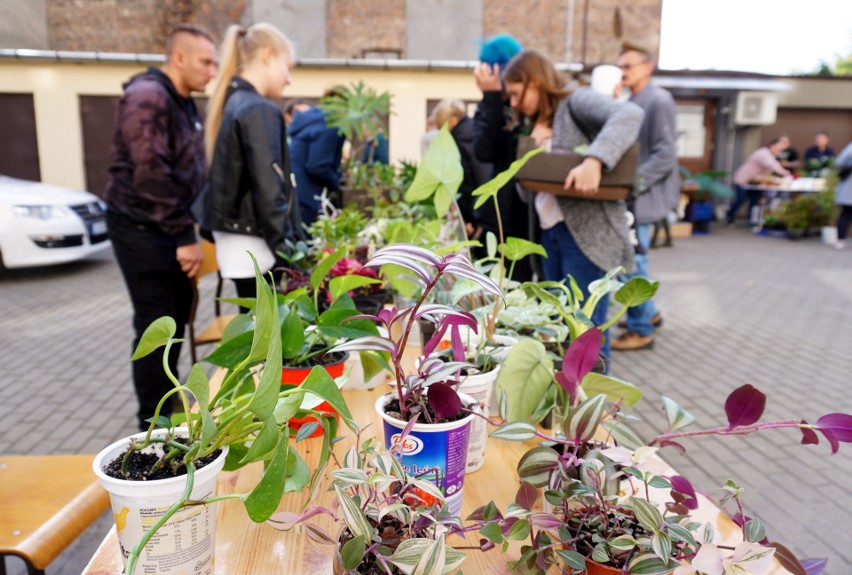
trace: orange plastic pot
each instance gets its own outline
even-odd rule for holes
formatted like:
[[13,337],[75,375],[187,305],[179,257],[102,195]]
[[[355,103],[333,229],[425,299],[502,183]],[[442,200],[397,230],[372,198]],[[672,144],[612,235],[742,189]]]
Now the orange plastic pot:
[[[284,366],[282,370],[282,385],[298,386],[307,378],[313,367],[292,367]],[[345,353],[339,360],[322,366],[329,374],[333,379],[343,375],[345,362],[348,358],[348,353]],[[290,428],[297,430],[302,426],[310,422],[318,421],[316,417],[310,416],[305,417],[295,417],[290,420]],[[339,416],[333,408],[327,402],[323,402],[314,409],[319,412],[333,414],[339,421]],[[321,425],[308,437],[321,437],[324,431]]]

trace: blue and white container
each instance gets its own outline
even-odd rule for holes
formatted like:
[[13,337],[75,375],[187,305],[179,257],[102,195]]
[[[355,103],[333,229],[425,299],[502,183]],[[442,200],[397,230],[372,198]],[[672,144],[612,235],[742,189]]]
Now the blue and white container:
[[[406,473],[432,482],[441,490],[453,515],[461,515],[462,494],[466,469],[471,423],[476,416],[472,413],[462,419],[453,422],[432,424],[416,423],[404,441],[402,448],[400,461]],[[401,441],[401,435],[408,422],[390,416],[385,413],[385,406],[397,397],[395,393],[389,393],[378,398],[374,406],[383,420],[385,445],[388,449]],[[474,410],[479,411],[478,403],[468,395],[459,393],[463,405],[474,405]]]

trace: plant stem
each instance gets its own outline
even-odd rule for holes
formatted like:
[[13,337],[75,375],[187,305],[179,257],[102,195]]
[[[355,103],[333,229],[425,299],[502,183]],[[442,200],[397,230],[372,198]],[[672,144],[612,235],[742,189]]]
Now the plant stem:
[[187,505],[191,495],[194,484],[194,479],[195,467],[193,461],[188,461],[187,464],[186,484],[180,500],[173,504],[153,526],[145,533],[140,541],[134,547],[128,558],[126,571],[126,575],[133,575],[139,557],[144,548],[156,532],[173,516],[182,508]]
[[675,431],[662,434],[653,439],[649,444],[650,446],[674,439],[707,435],[747,435],[765,429],[792,428],[805,428],[814,429],[815,426],[806,424],[801,420],[783,420],[785,421],[768,422],[744,426],[728,427],[720,427],[711,429],[691,431]]

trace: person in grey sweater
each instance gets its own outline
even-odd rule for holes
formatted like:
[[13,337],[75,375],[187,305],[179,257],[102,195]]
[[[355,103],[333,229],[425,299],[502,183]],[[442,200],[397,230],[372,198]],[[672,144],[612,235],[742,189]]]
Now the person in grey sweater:
[[[573,188],[589,197],[597,193],[603,169],[612,169],[637,138],[644,115],[640,107],[628,102],[620,103],[587,88],[578,89],[573,93],[563,88],[564,84],[550,61],[535,50],[525,50],[511,60],[503,73],[507,93],[518,122],[522,116],[528,118],[533,127],[531,135],[539,146],[562,150],[572,150],[582,145],[587,145],[582,163],[568,173],[564,188]],[[545,280],[564,281],[569,274],[575,279],[587,298],[590,283],[603,277],[611,269],[621,265],[631,272],[634,266],[633,249],[630,241],[625,201],[612,202],[539,193],[535,197],[535,205],[541,226],[542,242],[549,256],[543,263]],[[595,325],[605,324],[609,298],[602,298],[591,319]],[[608,355],[608,336],[602,353]]]
[[[622,71],[622,87],[631,89],[630,101],[641,107],[646,113],[639,136],[640,152],[633,212],[636,220],[637,239],[642,247],[635,255],[637,269],[634,275],[648,278],[647,260],[653,223],[664,219],[678,205],[681,185],[679,174],[676,145],[676,107],[672,95],[667,91],[650,83],[650,79],[654,69],[653,57],[651,53],[635,45],[624,44],[618,63]],[[634,350],[651,348],[654,342],[654,329],[663,322],[653,299],[627,310],[626,330],[611,343],[614,350]]]

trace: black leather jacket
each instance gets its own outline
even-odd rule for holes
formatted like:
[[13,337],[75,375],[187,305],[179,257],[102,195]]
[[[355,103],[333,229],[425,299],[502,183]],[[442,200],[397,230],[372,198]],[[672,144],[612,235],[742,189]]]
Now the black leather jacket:
[[284,117],[275,104],[257,93],[253,86],[241,78],[235,77],[232,81],[227,98],[211,164],[204,196],[201,224],[206,231],[219,231],[263,237],[274,254],[278,251],[286,252],[285,239],[295,240],[304,236],[302,229],[295,191],[292,183]]

